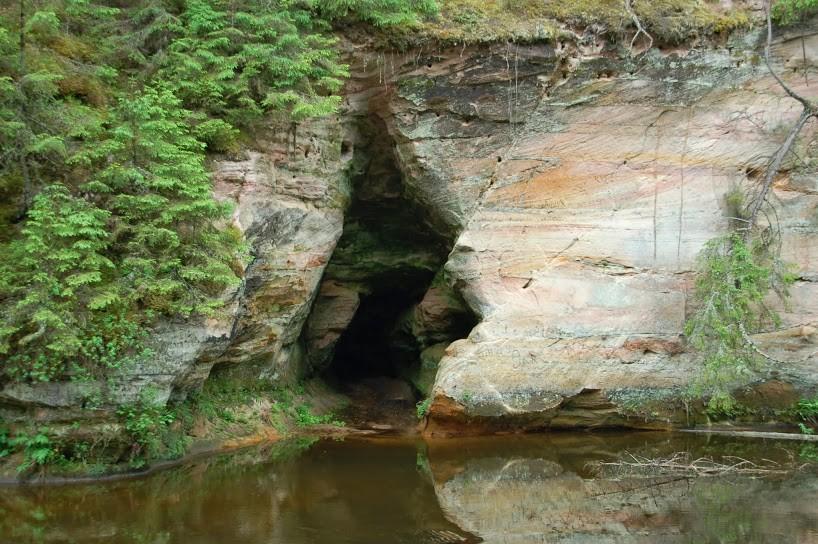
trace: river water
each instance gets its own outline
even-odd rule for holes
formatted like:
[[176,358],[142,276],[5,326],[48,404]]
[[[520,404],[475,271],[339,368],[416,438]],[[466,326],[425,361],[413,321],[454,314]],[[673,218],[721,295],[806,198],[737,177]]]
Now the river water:
[[411,439],[296,440],[207,459],[143,478],[107,483],[57,486],[0,488],[0,541],[4,543],[131,543],[294,544],[487,542],[492,543],[709,543],[818,543],[818,473],[812,468],[760,477],[739,474],[703,477],[672,473],[593,469],[593,462],[629,459],[631,455],[664,458],[678,451],[723,460],[723,456],[736,456],[759,463],[768,458],[790,468],[818,456],[818,446],[793,442],[660,433],[575,434],[561,433],[537,436],[510,436],[425,442]]

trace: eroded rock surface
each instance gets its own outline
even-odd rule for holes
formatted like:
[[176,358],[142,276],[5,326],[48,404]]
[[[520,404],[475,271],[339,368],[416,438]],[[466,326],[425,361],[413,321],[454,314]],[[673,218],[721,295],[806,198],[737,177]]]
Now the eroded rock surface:
[[[384,87],[378,107],[395,141],[407,188],[439,231],[457,236],[446,266],[447,277],[481,320],[468,337],[449,346],[435,381],[429,433],[606,425],[661,426],[689,423],[688,412],[680,399],[695,375],[696,363],[681,334],[690,314],[696,257],[705,242],[728,231],[726,196],[731,190],[752,185],[800,112],[800,104],[787,97],[759,61],[759,35],[752,33],[718,46],[696,50],[653,51],[637,59],[617,55],[606,43],[590,51],[566,44],[500,45],[476,49],[460,48],[408,59]],[[777,182],[772,198],[780,222],[784,259],[794,263],[798,274],[791,305],[782,315],[790,334],[757,338],[762,347],[785,361],[803,361],[776,367],[773,373],[804,393],[813,390],[818,380],[815,337],[797,332],[818,320],[815,276],[818,269],[815,174],[792,159]],[[777,68],[799,93],[815,94],[803,74],[785,70],[799,41],[785,36],[776,44]],[[800,146],[799,153],[814,157],[814,144]],[[810,126],[803,140],[809,143],[815,127]],[[770,378],[760,373],[748,386]]]
[[252,153],[243,161],[218,161],[215,166],[216,193],[236,202],[234,221],[252,245],[252,261],[246,271],[241,303],[228,349],[215,363],[219,368],[247,378],[262,378],[287,382],[298,378],[304,371],[303,350],[298,340],[316,294],[325,268],[341,235],[344,211],[349,201],[347,167],[352,158],[349,129],[336,118],[298,129],[294,149],[287,141],[265,142],[258,146],[264,152]]

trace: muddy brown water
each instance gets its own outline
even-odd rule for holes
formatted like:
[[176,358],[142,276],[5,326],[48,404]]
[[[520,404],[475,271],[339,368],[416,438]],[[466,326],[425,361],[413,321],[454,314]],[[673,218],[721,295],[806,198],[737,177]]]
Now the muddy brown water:
[[201,461],[139,479],[106,483],[40,487],[0,487],[0,543],[138,543],[289,544],[490,542],[507,544],[558,542],[582,543],[625,542],[741,543],[752,542],[818,543],[818,475],[813,468],[758,479],[740,475],[700,478],[669,474],[624,474],[616,472],[600,476],[588,463],[618,459],[628,454],[658,456],[684,450],[694,456],[738,456],[750,460],[771,459],[790,466],[818,456],[812,444],[659,433],[569,434],[427,441],[405,438],[340,441],[305,439],[251,449]]

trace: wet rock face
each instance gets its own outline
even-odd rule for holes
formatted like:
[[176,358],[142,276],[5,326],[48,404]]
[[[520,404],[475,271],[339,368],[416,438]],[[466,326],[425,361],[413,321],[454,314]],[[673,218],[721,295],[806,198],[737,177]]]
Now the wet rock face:
[[[734,187],[750,187],[800,111],[759,64],[753,36],[735,38],[727,46],[662,55],[657,51],[635,60],[618,58],[605,48],[596,53],[559,51],[545,45],[454,50],[408,62],[392,81],[379,110],[397,144],[399,162],[411,195],[426,209],[437,230],[457,236],[445,267],[448,279],[482,321],[468,337],[447,347],[434,385],[429,434],[497,429],[619,425],[656,426],[683,424],[688,416],[679,398],[695,374],[695,356],[686,350],[681,331],[690,312],[696,257],[705,242],[727,231],[726,194]],[[793,287],[792,307],[783,313],[785,328],[818,321],[816,282],[818,235],[815,219],[818,197],[795,160],[777,182],[773,198],[782,230],[784,260],[795,263],[799,279]],[[815,350],[814,336],[758,339],[783,360],[797,360]],[[799,391],[810,391],[818,381],[814,356],[802,363],[781,366],[775,370]],[[811,94],[803,75],[778,67],[797,91]],[[786,40],[776,46],[784,63],[794,45]],[[801,151],[815,156],[814,145]]]

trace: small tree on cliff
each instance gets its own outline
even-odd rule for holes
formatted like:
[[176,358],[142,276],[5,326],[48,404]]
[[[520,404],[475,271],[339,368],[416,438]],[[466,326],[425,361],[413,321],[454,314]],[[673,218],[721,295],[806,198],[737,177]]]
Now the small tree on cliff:
[[777,313],[764,302],[771,291],[783,299],[788,297],[787,287],[795,279],[780,257],[780,235],[774,210],[768,201],[773,183],[807,122],[818,117],[818,103],[801,96],[789,87],[774,70],[770,58],[774,17],[783,23],[792,22],[799,15],[818,8],[818,0],[782,0],[766,7],[767,36],[764,57],[768,70],[788,96],[802,105],[801,114],[769,161],[759,184],[746,194],[737,191],[729,196],[732,226],[731,232],[707,243],[700,256],[700,271],[696,284],[695,296],[698,309],[686,324],[685,331],[692,345],[703,353],[701,372],[694,385],[694,394],[708,399],[708,407],[717,411],[730,411],[734,404],[730,389],[735,383],[748,376],[765,361],[781,362],[760,348],[750,335],[769,325],[777,327],[780,323]]

